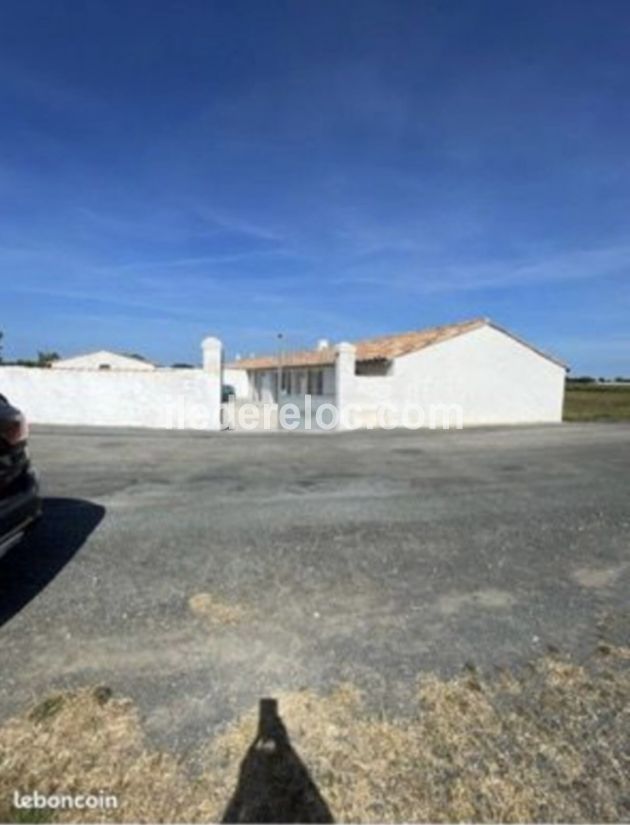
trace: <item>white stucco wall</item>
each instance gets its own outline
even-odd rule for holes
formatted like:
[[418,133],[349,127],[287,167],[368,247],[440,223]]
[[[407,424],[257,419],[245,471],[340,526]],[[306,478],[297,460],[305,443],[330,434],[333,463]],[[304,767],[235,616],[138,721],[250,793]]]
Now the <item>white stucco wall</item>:
[[250,382],[247,371],[243,369],[223,367],[223,384],[233,386],[235,391],[236,398],[240,400],[246,400],[251,398],[251,391]]
[[0,392],[24,412],[31,423],[90,426],[110,426],[179,429],[218,430],[221,425],[221,342],[209,337],[204,342],[204,369],[160,369],[148,371],[88,370],[60,370],[6,366],[0,368]]
[[146,362],[106,350],[99,351],[62,359],[52,362],[51,367],[56,370],[65,369],[98,369],[105,366],[112,370],[139,371],[152,371],[156,369],[154,364]]
[[421,408],[426,421],[441,426],[440,407],[451,412],[452,424],[460,409],[463,425],[514,424],[562,421],[565,369],[502,332],[488,325],[414,353],[403,356],[394,361],[390,375],[382,377],[355,376],[345,365],[339,390],[342,404],[352,404],[364,409],[358,416],[357,425],[370,427],[374,420],[372,410],[377,403],[389,403],[398,408],[407,403]]

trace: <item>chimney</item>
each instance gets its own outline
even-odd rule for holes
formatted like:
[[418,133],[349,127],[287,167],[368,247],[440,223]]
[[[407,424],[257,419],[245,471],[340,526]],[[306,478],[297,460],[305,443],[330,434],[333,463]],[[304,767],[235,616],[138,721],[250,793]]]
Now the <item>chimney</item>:
[[328,340],[329,339],[322,338],[317,341],[316,349],[317,351],[321,351],[329,348],[330,344]]

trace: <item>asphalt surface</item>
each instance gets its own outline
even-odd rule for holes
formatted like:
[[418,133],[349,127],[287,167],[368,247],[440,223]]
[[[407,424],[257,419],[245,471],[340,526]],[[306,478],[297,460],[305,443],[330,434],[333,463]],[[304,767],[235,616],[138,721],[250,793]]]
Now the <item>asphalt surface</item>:
[[[627,644],[630,637],[630,425],[578,425],[470,430],[462,432],[390,432],[334,434],[196,434],[40,428],[32,437],[32,453],[45,485],[45,517],[29,539],[0,562],[0,721],[55,689],[103,683],[138,702],[148,734],[183,753],[263,696],[304,687],[322,690],[345,680],[361,686],[375,705],[403,714],[420,671],[454,672],[470,661],[483,668],[521,665],[551,645],[581,657],[601,636]],[[214,618],[195,614],[189,603],[199,593],[232,611]]]

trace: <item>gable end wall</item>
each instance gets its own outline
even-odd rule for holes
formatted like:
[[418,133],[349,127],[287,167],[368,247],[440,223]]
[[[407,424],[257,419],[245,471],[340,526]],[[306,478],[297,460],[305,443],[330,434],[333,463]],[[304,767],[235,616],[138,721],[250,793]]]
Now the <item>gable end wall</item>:
[[561,421],[564,396],[565,368],[541,355],[508,335],[490,326],[486,326],[420,351],[400,357],[394,364],[393,376],[395,387],[393,393],[399,401],[420,404],[424,408],[439,404],[459,404],[462,408],[464,425],[537,423]]

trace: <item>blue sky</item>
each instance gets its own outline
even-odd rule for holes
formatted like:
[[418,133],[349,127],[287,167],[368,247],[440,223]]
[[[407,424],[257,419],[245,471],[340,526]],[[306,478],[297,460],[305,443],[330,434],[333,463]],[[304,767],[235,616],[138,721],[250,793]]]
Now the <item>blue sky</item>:
[[272,350],[279,330],[292,348],[312,344],[322,336],[338,341],[486,315],[571,363],[575,373],[630,374],[630,4],[626,2],[533,2],[293,0],[139,2],[5,0],[0,5],[0,327],[5,333],[5,357],[28,356],[43,348],[70,354],[101,347],[140,352],[164,363],[199,360],[199,340],[206,334],[220,335],[231,354]]

